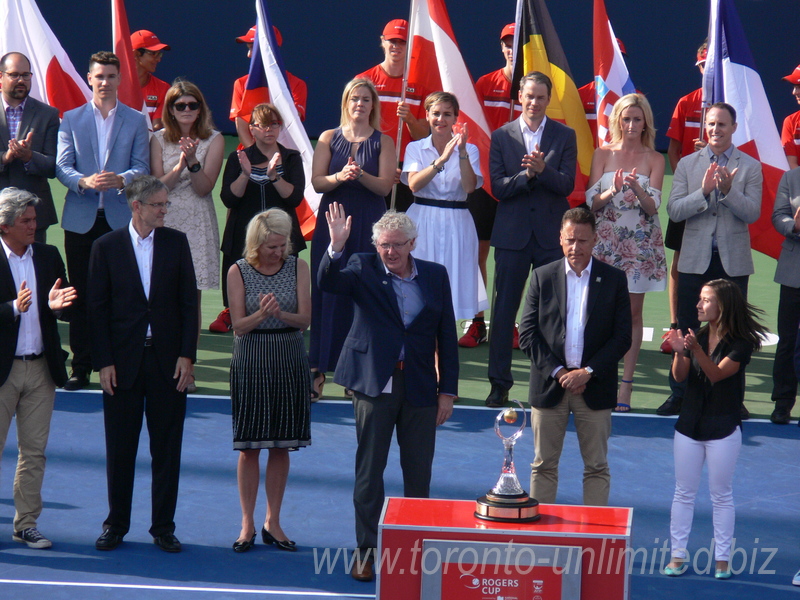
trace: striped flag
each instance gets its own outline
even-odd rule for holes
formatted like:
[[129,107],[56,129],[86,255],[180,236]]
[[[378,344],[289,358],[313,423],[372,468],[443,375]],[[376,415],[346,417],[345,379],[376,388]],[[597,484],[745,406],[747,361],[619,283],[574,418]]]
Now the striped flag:
[[593,41],[597,124],[597,143],[598,147],[610,142],[609,123],[609,118],[614,105],[619,98],[630,93],[634,93],[636,89],[631,79],[620,48],[606,11],[604,0],[594,0],[594,7]]
[[516,11],[516,24],[514,62],[511,97],[515,99],[518,95],[519,82],[524,75],[532,71],[539,71],[549,76],[553,84],[551,100],[547,110],[547,117],[565,124],[576,131],[578,154],[578,163],[575,181],[575,188],[569,199],[571,205],[575,206],[585,201],[585,190],[590,171],[593,149],[592,135],[581,100],[565,55],[545,4],[543,0],[518,0]]
[[113,35],[113,50],[120,62],[120,85],[118,89],[118,99],[128,106],[142,112],[149,117],[139,83],[137,65],[134,59],[128,22],[124,0],[111,0]]
[[733,136],[733,143],[741,150],[762,163],[763,187],[760,219],[750,225],[751,247],[756,250],[774,258],[778,257],[783,238],[772,226],[771,219],[775,196],[781,176],[789,168],[766,94],[747,42],[742,25],[732,0],[712,0],[709,27],[709,44],[703,79],[703,107],[723,101],[733,106],[737,113],[737,129]]
[[313,148],[299,116],[292,95],[265,0],[256,0],[257,23],[249,73],[244,95],[243,106],[249,91],[265,87],[269,89],[271,103],[277,107],[284,120],[284,126],[279,137],[279,142],[288,148],[297,149],[301,154],[306,180],[304,192],[304,200],[296,210],[303,234],[306,240],[311,239],[316,223],[316,214],[320,201],[320,195],[313,188],[311,181]]
[[80,76],[50,28],[42,16],[34,0],[0,0],[0,13],[3,17],[0,27],[0,55],[13,51],[22,53],[29,58],[34,75],[31,81],[31,96],[43,102],[59,109],[60,114],[84,104],[91,99],[91,93],[85,78]]
[[488,158],[489,160],[490,132],[481,103],[475,91],[474,83],[461,54],[453,32],[444,0],[412,0],[409,22],[409,39],[407,80],[417,82],[423,89],[453,93],[457,97],[460,108],[458,122],[468,124],[469,142],[477,146],[480,153],[481,170],[485,181],[484,188],[490,192]]

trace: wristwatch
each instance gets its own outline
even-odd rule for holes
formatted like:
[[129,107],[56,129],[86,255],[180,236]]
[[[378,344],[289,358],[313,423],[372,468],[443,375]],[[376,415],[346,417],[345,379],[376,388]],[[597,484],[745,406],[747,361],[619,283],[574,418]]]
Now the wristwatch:
[[188,167],[188,171],[191,173],[196,173],[200,171],[202,169],[200,162]]
[[593,377],[594,370],[590,366],[586,366],[585,365],[584,370],[589,374],[590,378]]

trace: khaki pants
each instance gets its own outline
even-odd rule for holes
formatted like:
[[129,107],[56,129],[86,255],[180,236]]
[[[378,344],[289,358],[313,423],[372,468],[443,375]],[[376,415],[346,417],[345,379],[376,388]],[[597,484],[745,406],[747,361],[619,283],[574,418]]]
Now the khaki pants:
[[570,412],[574,415],[574,421],[581,454],[584,464],[583,487],[583,505],[604,506],[608,504],[610,485],[610,473],[607,461],[607,444],[611,431],[611,409],[601,410],[592,410],[586,404],[582,396],[565,392],[564,397],[558,405],[552,408],[532,408],[532,421],[535,455],[531,471],[531,495],[541,503],[550,504],[555,503],[558,484],[558,468]]
[[16,415],[17,435],[19,453],[13,491],[15,509],[14,530],[19,531],[36,526],[36,521],[42,510],[41,491],[46,460],[45,451],[48,439],[55,395],[55,385],[50,375],[46,359],[43,357],[32,361],[14,360],[8,379],[0,388],[0,450],[4,447],[12,418]]

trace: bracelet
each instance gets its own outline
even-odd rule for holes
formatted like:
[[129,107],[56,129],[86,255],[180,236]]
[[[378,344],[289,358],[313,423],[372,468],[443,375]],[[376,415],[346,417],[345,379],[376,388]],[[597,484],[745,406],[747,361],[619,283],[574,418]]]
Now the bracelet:
[[459,155],[459,159],[462,160],[468,160],[469,156],[467,155]]
[[341,182],[338,177],[338,172],[335,172],[334,175],[335,180],[337,183],[341,183]]
[[436,159],[434,159],[430,164],[430,166],[434,168],[438,173],[440,173],[444,171],[444,166],[442,166],[440,167],[435,164]]

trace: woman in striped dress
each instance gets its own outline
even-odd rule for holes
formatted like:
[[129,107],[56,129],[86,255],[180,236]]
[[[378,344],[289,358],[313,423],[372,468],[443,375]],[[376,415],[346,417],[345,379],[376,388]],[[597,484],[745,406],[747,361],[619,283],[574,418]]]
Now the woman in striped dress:
[[235,336],[230,373],[234,444],[234,449],[240,451],[237,472],[242,515],[242,529],[232,549],[244,553],[254,545],[256,536],[254,513],[260,478],[259,456],[261,449],[269,449],[266,471],[267,514],[261,532],[264,544],[274,544],[281,550],[295,551],[296,547],[281,528],[280,511],[289,471],[289,451],[310,445],[310,382],[308,376],[308,362],[302,332],[311,323],[310,272],[307,263],[291,255],[292,220],[286,212],[274,208],[254,216],[247,228],[244,257],[232,265],[227,275],[231,318]]

